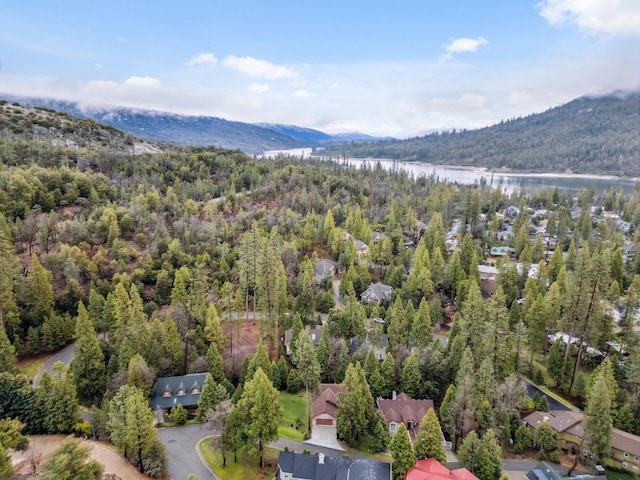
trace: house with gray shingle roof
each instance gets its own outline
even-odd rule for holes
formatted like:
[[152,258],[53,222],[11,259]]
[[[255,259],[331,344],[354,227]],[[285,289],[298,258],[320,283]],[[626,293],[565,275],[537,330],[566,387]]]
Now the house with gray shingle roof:
[[391,480],[391,467],[390,463],[375,460],[363,459],[355,459],[331,456],[320,453],[316,455],[298,453],[285,451],[280,451],[278,461],[278,473],[277,478],[283,480]]
[[151,408],[155,410],[160,409],[168,416],[170,410],[180,404],[186,409],[189,415],[195,415],[203,386],[207,376],[207,372],[170,377],[164,377],[158,378],[154,384],[151,394],[150,401]]
[[340,267],[338,263],[332,260],[328,259],[318,259],[315,264],[314,269],[314,279],[317,284],[321,283],[323,279],[328,278],[332,279],[336,277],[340,272]]
[[372,284],[361,294],[361,301],[364,303],[379,305],[384,304],[390,302],[393,290],[393,287],[384,284],[380,282]]

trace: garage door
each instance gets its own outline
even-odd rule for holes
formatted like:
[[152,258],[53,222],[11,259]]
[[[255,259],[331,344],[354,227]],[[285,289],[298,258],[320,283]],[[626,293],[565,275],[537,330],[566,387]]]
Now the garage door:
[[333,425],[333,419],[317,419],[316,421],[316,425],[329,425],[329,426]]

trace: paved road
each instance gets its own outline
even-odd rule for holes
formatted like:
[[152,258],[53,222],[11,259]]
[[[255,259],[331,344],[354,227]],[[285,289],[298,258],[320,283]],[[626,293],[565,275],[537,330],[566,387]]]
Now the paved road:
[[52,373],[52,365],[58,361],[62,361],[67,367],[69,365],[74,356],[74,351],[75,343],[72,343],[54,354],[50,359],[46,361],[34,377],[33,384],[36,388],[38,384],[42,375],[42,372],[46,370],[47,372]]
[[196,474],[199,480],[215,479],[218,480],[218,478],[203,461],[198,454],[197,447],[198,442],[203,438],[208,436],[212,433],[206,428],[204,424],[198,424],[194,425],[187,425],[179,427],[159,428],[158,435],[166,447],[169,461],[168,464],[168,473],[175,480],[187,480],[191,473]]
[[[270,444],[269,446],[277,449],[282,450],[286,447],[291,451],[294,451],[300,453],[306,449],[313,453],[317,452],[324,453],[325,455],[341,457],[347,454],[350,458],[359,459],[365,459],[372,460],[371,456],[364,455],[357,453],[340,450],[308,444],[303,442],[281,438],[278,440]],[[390,457],[387,459],[380,459],[390,464],[391,459]]]
[[539,395],[547,397],[549,408],[550,411],[556,410],[567,411],[572,410],[569,406],[564,404],[553,397],[549,395],[536,386],[532,384],[525,379],[521,377],[524,382],[525,382],[528,394],[532,399],[537,391]]

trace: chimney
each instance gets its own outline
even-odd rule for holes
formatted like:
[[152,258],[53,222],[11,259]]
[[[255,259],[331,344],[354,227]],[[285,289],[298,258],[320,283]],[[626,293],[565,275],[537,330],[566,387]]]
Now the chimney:
[[319,453],[318,458],[318,463],[320,464],[324,464],[325,453]]
[[397,396],[395,389],[392,393],[392,400],[396,400]]

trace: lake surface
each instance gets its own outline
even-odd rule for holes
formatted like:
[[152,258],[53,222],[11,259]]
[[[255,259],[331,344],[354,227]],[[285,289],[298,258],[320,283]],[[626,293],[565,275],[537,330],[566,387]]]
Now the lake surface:
[[381,166],[387,170],[404,170],[412,174],[416,178],[423,176],[432,176],[442,181],[455,182],[461,184],[472,184],[484,181],[495,189],[499,184],[504,192],[511,192],[516,190],[525,191],[558,187],[561,191],[577,193],[584,188],[589,188],[593,185],[597,193],[605,192],[612,188],[622,188],[628,192],[632,191],[636,184],[636,179],[626,179],[610,176],[584,175],[496,173],[481,168],[477,169],[461,167],[439,166],[417,162],[403,162],[385,159],[355,159],[351,158],[346,161],[348,165],[358,168],[366,164],[373,168],[379,162]]

